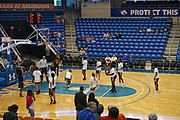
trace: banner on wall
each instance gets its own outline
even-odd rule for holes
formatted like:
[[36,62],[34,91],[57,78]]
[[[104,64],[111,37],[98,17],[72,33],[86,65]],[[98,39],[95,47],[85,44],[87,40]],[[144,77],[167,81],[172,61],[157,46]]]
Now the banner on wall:
[[39,4],[35,3],[0,3],[0,9],[28,9],[43,10],[53,10],[54,8],[54,4],[47,4],[45,3],[41,4],[37,3]]
[[158,17],[162,17],[166,16],[168,17],[172,16],[170,17],[180,16],[180,8],[111,8],[111,17],[151,17],[149,16]]

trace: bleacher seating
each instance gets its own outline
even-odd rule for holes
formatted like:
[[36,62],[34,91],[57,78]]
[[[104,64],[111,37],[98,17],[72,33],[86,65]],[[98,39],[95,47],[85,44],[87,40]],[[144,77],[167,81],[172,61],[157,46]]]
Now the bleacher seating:
[[[94,35],[95,41],[97,42],[94,42],[78,41],[78,47],[86,46],[88,49],[88,53],[89,57],[99,57],[104,58],[108,53],[111,57],[114,53],[117,57],[123,57],[125,53],[128,54],[132,54],[134,58],[146,59],[147,60],[157,59],[162,59],[165,48],[168,38],[168,33],[163,33],[163,28],[166,27],[170,28],[171,26],[172,25],[166,23],[167,19],[165,18],[79,18],[77,19],[76,20],[76,35]],[[111,32],[113,33],[113,37],[108,39],[103,39],[103,34],[107,32],[109,33]],[[145,32],[148,26],[150,26],[152,30],[151,34]],[[118,32],[122,33],[121,34],[121,39],[114,38],[117,33]],[[137,30],[138,26],[142,28],[144,32],[142,33],[138,33]],[[154,32],[156,31],[154,31],[157,26],[160,30],[159,34]]]
[[[38,26],[42,28],[49,28],[50,32],[49,41],[53,43],[54,45],[55,41],[56,41],[60,40],[59,45],[62,47],[58,48],[59,52],[66,54],[65,53],[65,45],[66,37],[64,35],[65,32],[64,27],[64,22],[59,22],[61,23],[57,24],[55,19],[55,15],[62,15],[63,17],[63,12],[61,11],[0,11],[0,20],[28,20],[28,14],[32,12],[35,13],[40,13],[41,15],[41,24],[39,25]],[[64,36],[58,37],[53,37],[53,32],[57,32],[62,33],[60,34]],[[47,30],[46,33],[44,31],[45,36],[47,34]]]

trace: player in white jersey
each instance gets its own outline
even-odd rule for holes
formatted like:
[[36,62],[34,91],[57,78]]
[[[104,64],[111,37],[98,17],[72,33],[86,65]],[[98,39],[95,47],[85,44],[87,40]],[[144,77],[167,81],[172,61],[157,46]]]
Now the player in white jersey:
[[39,66],[41,70],[42,75],[41,76],[41,83],[43,80],[43,75],[45,72],[46,80],[48,82],[47,69],[47,61],[44,55],[43,57],[38,63]]
[[96,68],[96,76],[99,81],[100,79],[101,68],[102,64],[100,59],[97,59]]
[[50,104],[53,104],[51,103],[56,104],[55,93],[56,86],[56,82],[57,76],[56,76],[54,71],[51,71],[51,73],[49,79],[49,92],[50,100]]
[[86,57],[84,57],[82,63],[83,66],[82,67],[83,80],[86,80],[86,75],[87,65],[88,63]]
[[117,65],[118,69],[117,72],[118,70],[119,83],[119,84],[123,83],[121,84],[124,85],[124,81],[122,77],[123,71],[123,62],[121,58],[119,59],[118,60],[118,67]]
[[91,92],[95,93],[94,92],[94,91],[96,88],[98,84],[97,78],[95,77],[95,73],[93,72],[91,77],[90,78],[90,88]]
[[66,72],[65,79],[67,88],[71,87],[70,86],[71,81],[72,77],[72,70],[70,68],[69,71]]
[[158,88],[159,84],[158,86],[159,77],[159,73],[156,63],[154,66],[154,78],[155,92],[153,93],[158,93],[159,88],[158,90]]
[[36,94],[39,94],[40,93],[40,89],[41,77],[41,73],[39,69],[38,68],[37,66],[36,69],[33,73],[33,79],[35,83],[36,89]]
[[108,54],[105,58],[106,67],[108,67],[111,62],[111,59]]

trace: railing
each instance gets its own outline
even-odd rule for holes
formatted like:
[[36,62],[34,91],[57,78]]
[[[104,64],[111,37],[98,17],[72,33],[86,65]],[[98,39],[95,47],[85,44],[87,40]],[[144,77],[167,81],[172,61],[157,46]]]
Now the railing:
[[171,54],[172,50],[173,46],[172,48],[176,34],[176,30],[177,26],[175,26],[175,29],[173,34],[173,38],[171,40],[171,44],[170,45],[168,58],[170,59]]
[[4,37],[8,37],[8,35],[1,24],[0,25],[0,30]]
[[19,61],[22,61],[21,56],[20,58],[21,55],[17,48],[16,47],[15,45],[13,48],[12,46],[12,49],[14,53],[17,57]]
[[[74,46],[72,40],[73,42],[72,33],[72,17],[70,17],[70,39],[72,44],[71,45],[71,53],[73,54],[74,53],[73,50]],[[73,13],[72,12],[72,14],[73,14]]]

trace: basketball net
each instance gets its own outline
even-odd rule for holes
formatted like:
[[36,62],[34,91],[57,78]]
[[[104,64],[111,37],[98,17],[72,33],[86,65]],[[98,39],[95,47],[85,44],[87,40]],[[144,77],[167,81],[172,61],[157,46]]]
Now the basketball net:
[[0,42],[7,44],[12,42],[11,39],[11,37],[2,37],[2,41]]

